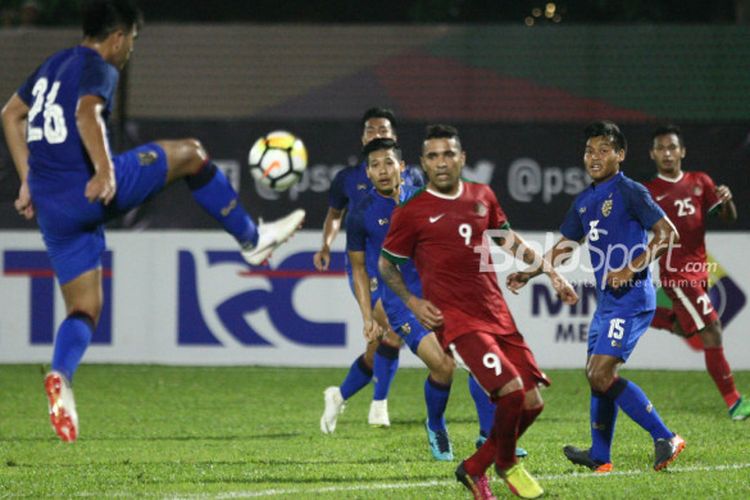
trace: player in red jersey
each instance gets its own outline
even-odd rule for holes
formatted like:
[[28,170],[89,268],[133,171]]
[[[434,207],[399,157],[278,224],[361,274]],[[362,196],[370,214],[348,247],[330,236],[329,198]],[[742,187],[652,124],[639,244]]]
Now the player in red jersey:
[[[543,493],[542,488],[515,458],[516,441],[542,411],[543,402],[537,385],[550,383],[537,366],[531,351],[520,334],[500,290],[494,270],[485,269],[489,235],[512,255],[518,255],[527,263],[544,261],[510,227],[493,191],[486,185],[471,183],[459,178],[466,159],[456,128],[443,125],[429,126],[423,145],[421,161],[429,181],[427,187],[394,211],[389,232],[384,243],[379,265],[382,279],[404,302],[424,325],[436,333],[444,349],[451,352],[457,362],[469,370],[497,405],[494,424],[488,440],[474,454],[459,465],[455,476],[478,498],[492,498],[485,471],[494,463],[499,474],[517,495],[527,498],[535,498]],[[397,265],[410,257],[414,261],[422,281],[424,300],[412,295],[405,285]],[[551,269],[549,273],[554,288],[567,303],[576,303],[578,296],[567,281]]]
[[716,214],[726,221],[736,221],[737,213],[730,189],[723,185],[717,187],[711,177],[702,171],[684,172],[680,166],[686,152],[680,128],[671,125],[657,129],[652,135],[652,144],[650,155],[657,168],[658,176],[645,184],[653,197],[674,224],[681,236],[679,245],[659,259],[661,285],[673,304],[672,309],[658,308],[651,326],[669,330],[686,338],[698,334],[703,344],[707,370],[716,384],[729,409],[730,418],[742,421],[750,416],[750,400],[743,399],[736,389],[730,368],[725,358],[722,346],[722,325],[707,293],[708,283],[708,267],[706,259],[705,240],[706,223],[709,215]]

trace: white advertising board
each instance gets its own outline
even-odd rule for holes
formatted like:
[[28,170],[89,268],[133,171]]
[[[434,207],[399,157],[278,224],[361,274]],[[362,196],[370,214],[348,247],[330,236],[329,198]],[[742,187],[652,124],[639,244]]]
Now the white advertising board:
[[[330,273],[315,273],[311,258],[322,240],[319,231],[303,231],[275,253],[267,270],[251,270],[241,259],[232,240],[222,232],[140,232],[110,231],[107,236],[108,252],[104,259],[106,303],[100,324],[85,358],[85,362],[142,363],[209,365],[348,366],[363,350],[360,316],[343,271],[343,237],[339,237]],[[39,235],[33,231],[0,232],[0,251],[3,267],[0,276],[0,363],[50,362],[54,330],[66,314]],[[504,292],[517,323],[543,368],[579,368],[585,363],[587,325],[596,305],[591,276],[576,267],[565,275],[578,284],[582,299],[576,307],[561,305],[542,276],[516,295]],[[750,268],[743,259],[750,248],[750,233],[718,233],[709,235],[708,245],[712,257],[720,264],[721,281],[715,292],[717,310],[729,318],[724,341],[727,358],[734,369],[750,369],[750,342],[745,329],[750,317],[743,295],[750,285]],[[703,356],[677,337],[662,331],[648,330],[627,365],[641,368],[704,369]],[[404,349],[402,366],[419,366],[419,361]],[[523,235],[540,244],[553,237],[540,232]],[[589,262],[583,249],[581,263]],[[498,274],[503,282],[506,271]]]

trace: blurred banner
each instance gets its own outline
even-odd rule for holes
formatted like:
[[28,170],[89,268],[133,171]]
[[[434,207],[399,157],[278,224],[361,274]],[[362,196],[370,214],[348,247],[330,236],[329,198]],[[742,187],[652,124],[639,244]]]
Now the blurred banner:
[[[105,304],[100,323],[84,362],[141,363],[207,365],[348,366],[363,350],[362,323],[343,270],[342,238],[338,239],[330,272],[314,272],[311,259],[320,242],[320,232],[304,230],[274,254],[270,267],[251,268],[244,263],[229,236],[213,231],[152,231],[143,233],[112,231],[108,234],[108,249],[103,262]],[[29,231],[0,231],[0,253],[2,257],[0,316],[0,363],[50,362],[54,332],[66,313],[39,235]],[[519,326],[543,368],[584,368],[587,330],[596,302],[591,276],[581,269],[588,265],[588,252],[580,250],[567,276],[576,285],[582,300],[575,306],[562,305],[544,277],[534,281],[517,295],[504,293]],[[719,263],[712,278],[711,298],[725,325],[724,346],[733,369],[750,369],[747,330],[750,314],[746,301],[750,270],[745,262],[750,233],[710,234],[708,244],[713,261]],[[628,366],[641,368],[704,369],[703,355],[673,334],[651,330],[641,340]],[[555,240],[553,233],[531,232],[525,234],[540,250]],[[501,282],[512,267],[510,259],[494,259]],[[402,360],[405,366],[420,366],[420,362],[405,349]]]
[[[327,195],[332,179],[338,171],[359,161],[361,126],[357,121],[259,121],[255,120],[185,121],[136,120],[128,123],[128,140],[134,145],[158,139],[189,137],[200,138],[214,160],[226,173],[240,193],[242,201],[253,215],[273,219],[298,206],[307,209],[307,229],[321,228],[328,205]],[[521,123],[516,124],[453,122],[459,129],[467,156],[466,178],[492,185],[514,228],[550,231],[557,228],[575,196],[589,184],[582,165],[583,147],[582,124]],[[702,170],[708,172],[718,184],[728,184],[738,202],[740,217],[736,224],[727,226],[713,220],[710,227],[714,229],[750,230],[750,217],[745,200],[750,200],[750,126],[734,124],[712,125],[684,125],[687,154],[682,166],[688,170]],[[274,193],[256,185],[247,167],[247,154],[255,139],[277,128],[289,130],[304,140],[309,152],[309,165],[302,182],[283,193]],[[115,223],[114,227],[149,229],[216,229],[215,223],[193,200],[184,182],[178,182],[156,198]],[[651,124],[623,124],[623,130],[629,141],[629,150],[624,166],[625,173],[637,180],[647,180],[654,175],[655,167],[649,157]],[[12,204],[17,192],[18,182],[7,157],[3,163],[0,145],[0,228],[30,228],[35,226],[17,216]],[[418,164],[425,123],[407,122],[399,125],[398,134],[407,163]]]

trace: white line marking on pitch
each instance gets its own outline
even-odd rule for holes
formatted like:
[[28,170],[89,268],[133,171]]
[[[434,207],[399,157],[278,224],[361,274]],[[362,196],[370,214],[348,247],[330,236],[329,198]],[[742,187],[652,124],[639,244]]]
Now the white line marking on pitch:
[[[256,491],[242,491],[214,494],[206,494],[178,496],[172,498],[210,498],[223,499],[248,498],[285,495],[314,494],[334,492],[390,490],[396,490],[414,488],[426,488],[449,485],[458,485],[457,481],[449,480],[432,480],[434,481],[372,484],[363,485],[319,487],[310,489],[296,488],[260,490]],[[650,470],[632,470],[628,471],[615,471],[606,474],[584,473],[572,473],[536,476],[539,481],[561,481],[573,479],[587,479],[604,480],[609,477],[616,476],[635,476],[656,473]],[[744,469],[750,468],[750,463],[709,466],[677,467],[668,469],[673,473],[700,472],[709,472]],[[499,483],[500,479],[494,479],[490,482]]]

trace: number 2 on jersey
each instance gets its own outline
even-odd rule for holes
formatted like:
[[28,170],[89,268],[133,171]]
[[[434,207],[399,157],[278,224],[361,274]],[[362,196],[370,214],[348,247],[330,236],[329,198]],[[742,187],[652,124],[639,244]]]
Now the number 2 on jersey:
[[[34,101],[29,111],[27,119],[28,123],[27,140],[29,142],[40,141],[43,137],[49,144],[59,144],[65,141],[67,137],[67,129],[63,109],[60,105],[55,103],[60,85],[59,81],[54,82],[47,94],[48,82],[47,78],[40,78],[35,84],[32,90]],[[44,119],[42,127],[36,127],[32,125],[33,121],[41,111]]]

